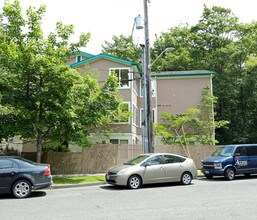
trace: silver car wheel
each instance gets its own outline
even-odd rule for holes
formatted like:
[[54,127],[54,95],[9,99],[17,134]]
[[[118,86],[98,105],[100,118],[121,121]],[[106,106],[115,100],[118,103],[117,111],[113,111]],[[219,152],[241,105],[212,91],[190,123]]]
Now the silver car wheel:
[[16,182],[13,187],[13,191],[12,189],[13,195],[17,198],[24,198],[30,195],[31,191],[31,184],[28,182],[24,180],[19,180],[21,181]]
[[225,172],[225,178],[228,180],[233,180],[235,177],[235,172],[233,168],[227,168],[227,170]]
[[184,185],[189,185],[191,183],[192,179],[192,178],[191,174],[186,172],[186,173],[183,174],[181,178],[181,183]]
[[130,177],[128,181],[128,187],[132,189],[136,189],[140,188],[141,184],[141,180],[139,176],[135,175],[134,175]]

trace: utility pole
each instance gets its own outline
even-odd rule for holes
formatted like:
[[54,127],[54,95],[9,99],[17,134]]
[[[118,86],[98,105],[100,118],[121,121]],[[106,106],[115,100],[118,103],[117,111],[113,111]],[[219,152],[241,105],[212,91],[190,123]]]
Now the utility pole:
[[147,98],[146,100],[147,95],[147,91],[146,82],[147,82],[145,72],[146,68],[145,67],[146,62],[145,61],[145,45],[142,45],[141,43],[142,53],[142,67],[143,71],[142,80],[142,86],[143,104],[143,110],[144,108],[143,114],[143,118],[141,126],[142,126],[142,136],[143,152],[145,153],[149,153],[148,144],[148,131],[147,110]]
[[147,116],[147,122],[146,124],[147,126],[148,152],[152,153],[154,151],[153,146],[153,130],[152,111],[151,101],[152,97],[151,87],[150,58],[150,50],[149,35],[148,16],[148,5],[149,0],[143,0],[144,6],[144,21],[145,41],[145,60],[145,69],[144,73],[146,78],[146,98],[147,106],[146,110]]
[[152,101],[151,78],[151,66],[160,58],[163,53],[175,50],[171,47],[167,48],[154,60],[152,64],[150,64],[150,48],[149,37],[148,14],[148,10],[147,3],[151,0],[143,0],[144,8],[144,19],[139,15],[134,19],[134,23],[131,36],[132,36],[135,25],[137,29],[145,29],[144,35],[145,37],[145,43],[140,45],[142,49],[142,82],[143,104],[143,108],[144,110],[142,124],[141,123],[142,129],[142,135],[143,153],[154,153],[153,138],[153,122],[151,101]]

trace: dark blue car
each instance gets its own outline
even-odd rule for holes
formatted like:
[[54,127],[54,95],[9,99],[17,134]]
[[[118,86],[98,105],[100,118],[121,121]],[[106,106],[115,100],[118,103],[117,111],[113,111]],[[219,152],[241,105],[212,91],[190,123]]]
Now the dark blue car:
[[237,174],[243,174],[247,176],[251,174],[257,173],[257,144],[239,144],[235,145],[230,145],[218,148],[212,155],[212,156],[207,158],[202,161],[202,172],[206,178],[211,178],[214,176],[224,176],[228,180],[233,180]]
[[52,178],[49,164],[40,164],[27,160],[17,157],[0,156],[0,193],[10,193],[17,198],[24,198],[29,196],[32,190],[47,188],[51,186],[52,182]]

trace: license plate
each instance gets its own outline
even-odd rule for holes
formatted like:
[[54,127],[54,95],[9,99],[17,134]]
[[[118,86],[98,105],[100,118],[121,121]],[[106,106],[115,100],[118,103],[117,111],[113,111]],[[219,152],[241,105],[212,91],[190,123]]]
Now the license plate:
[[205,174],[209,174],[209,171],[205,171]]

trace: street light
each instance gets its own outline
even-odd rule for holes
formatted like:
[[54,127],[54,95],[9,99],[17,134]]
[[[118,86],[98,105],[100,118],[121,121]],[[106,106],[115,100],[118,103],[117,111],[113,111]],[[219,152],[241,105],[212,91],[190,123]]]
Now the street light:
[[[149,118],[148,113],[150,111],[152,111],[150,108],[148,112],[148,106],[147,101],[148,97],[149,97],[151,101],[151,93],[148,93],[147,86],[147,77],[144,70],[142,77],[142,83],[143,109],[143,122],[141,126],[142,126],[142,135],[143,151],[144,153],[148,153],[150,152],[149,147],[149,130],[151,130],[153,126],[152,125],[152,119],[149,123],[148,116]],[[143,71],[145,68],[145,45],[142,45],[141,43],[142,53],[142,61]],[[166,52],[172,51],[175,49],[173,48],[166,48],[150,65],[150,68],[161,56],[163,54]],[[151,83],[149,80],[149,84]]]
[[[145,19],[143,19],[140,15],[135,18],[134,21],[134,26],[136,26],[136,29],[141,29],[145,28],[145,44],[141,44],[142,52],[142,63],[143,75],[142,73],[143,81],[142,86],[144,87],[142,88],[143,94],[143,108],[144,112],[143,116],[142,131],[143,152],[146,153],[151,153],[154,151],[153,144],[153,123],[152,119],[151,98],[151,78],[150,74],[151,67],[159,58],[163,53],[174,50],[174,48],[167,48],[154,60],[152,64],[150,64],[150,56],[149,37],[148,20],[147,1],[149,0],[143,0],[144,2],[144,11]],[[133,34],[133,29],[132,32]]]
[[172,47],[169,47],[167,48],[161,52],[161,54],[157,56],[157,57],[150,65],[150,69],[153,65],[164,53],[173,51],[174,50],[176,49]]

